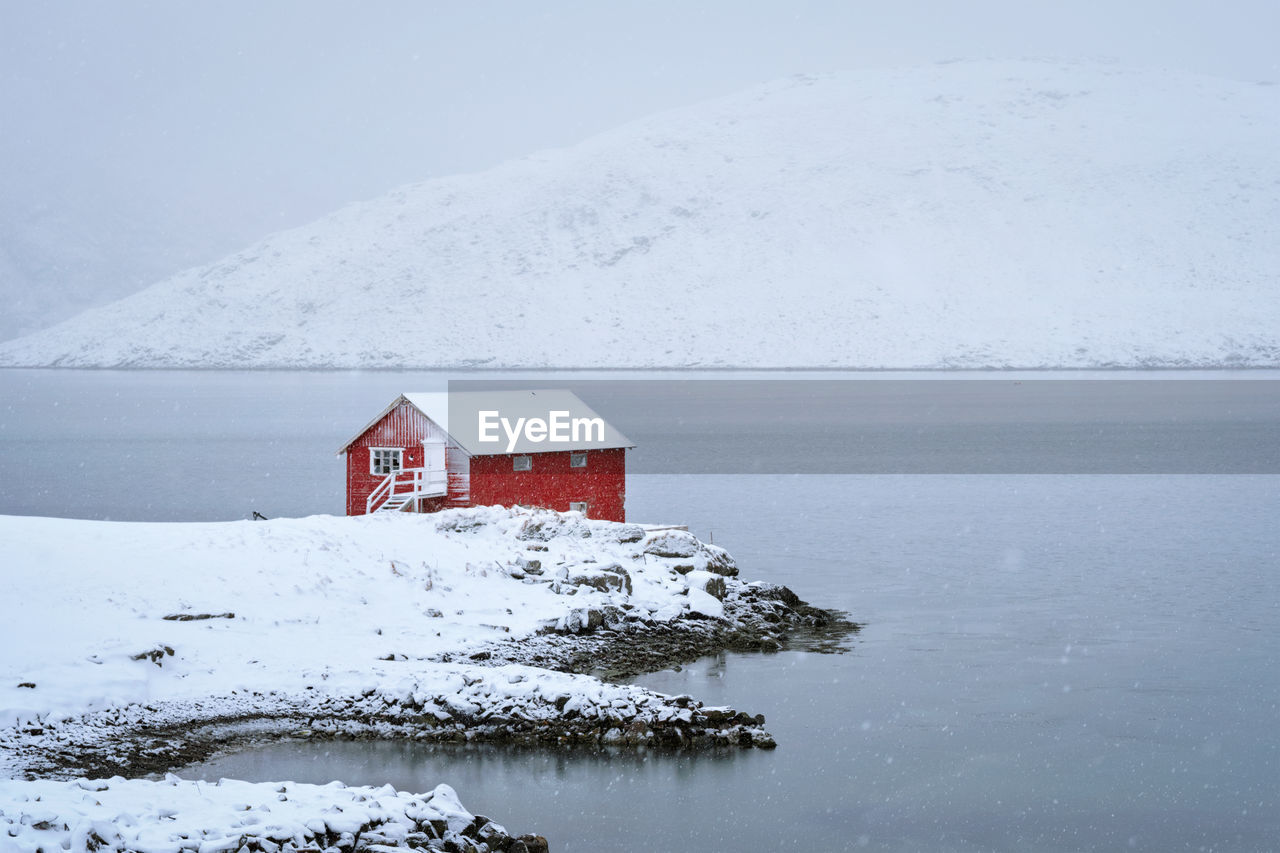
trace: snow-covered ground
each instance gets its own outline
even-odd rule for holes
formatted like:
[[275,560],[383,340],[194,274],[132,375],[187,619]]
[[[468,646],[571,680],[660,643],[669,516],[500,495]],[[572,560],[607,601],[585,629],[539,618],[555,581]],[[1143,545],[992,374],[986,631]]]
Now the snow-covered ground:
[[640,526],[586,520],[575,514],[482,508],[433,515],[387,514],[348,518],[324,516],[256,522],[198,523],[119,523],[27,517],[0,517],[0,536],[6,556],[7,611],[0,632],[0,724],[6,727],[124,705],[268,692],[293,693],[309,690],[352,696],[389,685],[462,681],[456,668],[429,662],[443,653],[459,655],[487,644],[569,624],[582,613],[611,606],[650,620],[671,620],[697,607],[717,615],[719,602],[689,584],[702,574],[679,574],[671,566],[724,555],[716,546],[692,545],[689,559],[656,557],[651,543],[683,533],[646,534]]
[[[392,514],[220,523],[125,523],[0,516],[0,544],[5,555],[5,617],[0,626],[0,773],[18,775],[100,766],[129,768],[139,755],[168,751],[195,730],[258,721],[257,733],[368,733],[461,740],[487,734],[506,739],[528,732],[546,741],[545,723],[557,721],[561,740],[586,735],[599,743],[656,744],[655,731],[699,729],[706,742],[773,745],[756,720],[734,711],[595,678],[516,664],[496,665],[482,648],[538,633],[572,635],[633,624],[650,628],[684,618],[723,618],[726,583],[741,587],[731,557],[681,530],[587,520],[575,513],[489,507],[426,515]],[[471,820],[446,787],[420,800],[381,791],[291,786],[290,806],[277,806],[277,789],[227,781],[216,787],[114,780],[80,784],[12,781],[0,783],[0,846],[122,849],[177,850],[184,835],[208,850],[237,848],[251,823],[272,838],[336,837],[377,810],[391,815],[378,831],[403,836],[442,814],[454,834]],[[89,761],[81,756],[106,743],[106,752]]]
[[1280,88],[1164,71],[1069,63],[987,61],[788,78],[733,96],[637,121],[564,150],[546,152],[484,172],[411,185],[269,238],[209,266],[191,269],[125,299],[0,347],[0,365],[231,367],[365,366],[804,367],[919,367],[1274,366],[1280,363],[1280,158]]
[[0,780],[0,850],[139,851],[154,853],[188,850],[203,853],[244,850],[269,851],[338,848],[347,851],[374,845],[426,847],[430,841],[461,843],[486,841],[507,835],[501,825],[478,821],[461,806],[453,789],[443,783],[427,794],[400,793],[391,788],[347,787],[337,782],[324,786],[290,783],[251,783],[229,779],[215,782],[184,781],[170,776],[161,781],[123,779],[31,782]]

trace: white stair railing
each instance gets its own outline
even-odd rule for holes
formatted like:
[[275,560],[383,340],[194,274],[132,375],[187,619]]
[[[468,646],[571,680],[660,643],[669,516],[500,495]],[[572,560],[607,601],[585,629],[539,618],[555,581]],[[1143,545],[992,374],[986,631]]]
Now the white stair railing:
[[391,504],[400,510],[411,500],[421,497],[431,497],[442,496],[447,493],[446,471],[429,470],[424,467],[391,472],[369,495],[366,501],[366,513],[372,513]]
[[372,513],[388,499],[393,491],[396,472],[392,472],[368,495],[366,502],[366,513]]

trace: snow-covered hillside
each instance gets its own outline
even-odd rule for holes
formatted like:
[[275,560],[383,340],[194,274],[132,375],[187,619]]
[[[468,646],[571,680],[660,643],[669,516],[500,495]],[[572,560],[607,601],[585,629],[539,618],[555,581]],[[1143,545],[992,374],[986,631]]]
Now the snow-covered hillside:
[[137,294],[0,348],[0,365],[240,367],[349,366],[760,366],[875,367],[1280,365],[1280,88],[1182,74],[1047,62],[964,62],[908,69],[787,78],[738,95],[643,119],[565,150],[547,152],[480,173],[407,186],[309,225],[278,234],[212,266],[190,270]]

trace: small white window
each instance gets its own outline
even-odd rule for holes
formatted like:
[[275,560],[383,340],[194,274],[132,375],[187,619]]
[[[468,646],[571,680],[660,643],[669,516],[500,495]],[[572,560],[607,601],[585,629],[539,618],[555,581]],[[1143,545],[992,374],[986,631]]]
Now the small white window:
[[588,501],[580,501],[578,502],[570,502],[569,507],[570,511],[580,512],[583,516],[587,516],[588,512]]
[[572,451],[570,457],[570,468],[583,468],[587,467],[587,451]]
[[402,468],[402,458],[403,450],[399,448],[370,448],[371,453],[370,460],[370,473],[379,476],[386,476],[394,472],[399,472]]
[[518,455],[513,457],[513,470],[518,471],[530,471],[532,468],[532,457],[529,455]]

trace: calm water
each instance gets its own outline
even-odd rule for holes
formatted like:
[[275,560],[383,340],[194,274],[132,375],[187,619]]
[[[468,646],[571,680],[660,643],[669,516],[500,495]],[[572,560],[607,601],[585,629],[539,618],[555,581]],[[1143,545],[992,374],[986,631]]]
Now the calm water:
[[[518,831],[539,830],[561,851],[798,849],[943,850],[1280,850],[1280,529],[1280,475],[657,475],[632,477],[627,508],[632,518],[685,523],[735,552],[745,576],[787,583],[808,600],[847,610],[866,626],[846,655],[728,655],[639,679],[648,686],[767,714],[778,750],[696,755],[427,748],[388,743],[280,744],[185,771],[184,775],[382,784],[420,791],[447,780],[468,806]],[[359,374],[302,374],[287,381],[222,374],[180,380],[177,375],[50,374],[33,392],[24,371],[0,380],[77,412],[74,419],[10,409],[0,430],[0,512],[33,512],[29,493],[49,484],[47,507],[79,507],[59,514],[143,518],[242,517],[251,497],[336,512],[342,470],[336,460],[327,486],[306,456],[334,449],[404,382],[384,374],[358,404]],[[187,488],[144,493],[95,485],[100,473],[159,469]],[[121,440],[119,425],[140,417],[152,425],[143,442]],[[37,477],[17,454],[71,462]],[[95,471],[78,497],[58,471]],[[317,419],[312,401],[328,399],[336,413]],[[263,445],[276,454],[274,465],[257,454]],[[253,477],[230,476],[239,460]],[[181,457],[183,477],[165,466]]]
[[[1280,474],[1280,377],[1276,372],[1252,371],[1228,380],[1179,379],[1129,380],[1018,379],[1001,375],[965,374],[955,380],[904,379],[892,373],[856,380],[828,378],[747,380],[606,380],[558,373],[548,381],[575,389],[638,445],[628,458],[629,473],[863,474],[1096,473]],[[428,373],[0,370],[0,513],[134,520],[218,520],[343,512],[343,460],[334,453],[402,390],[446,390],[447,377]],[[507,388],[520,384],[526,375],[501,380]]]
[[1280,531],[1280,477],[1057,477],[644,477],[633,489],[633,505],[647,517],[689,521],[735,551],[747,575],[789,583],[808,599],[844,607],[867,624],[849,655],[729,655],[639,679],[645,685],[764,713],[780,745],[776,752],[684,757],[435,749],[389,744],[284,744],[186,771],[189,776],[383,783],[417,790],[448,779],[468,806],[519,829],[538,828],[562,851],[798,849],[949,850],[1272,850],[1280,837],[1280,639]]

